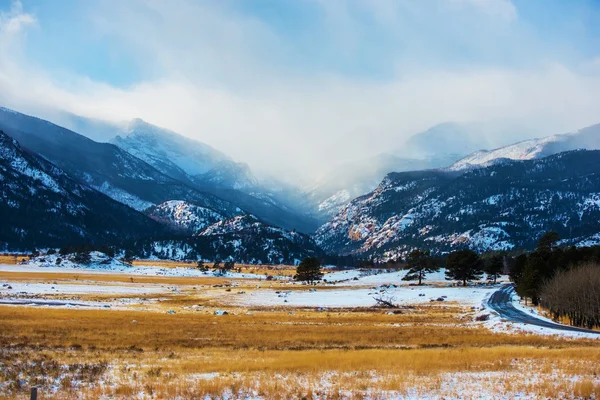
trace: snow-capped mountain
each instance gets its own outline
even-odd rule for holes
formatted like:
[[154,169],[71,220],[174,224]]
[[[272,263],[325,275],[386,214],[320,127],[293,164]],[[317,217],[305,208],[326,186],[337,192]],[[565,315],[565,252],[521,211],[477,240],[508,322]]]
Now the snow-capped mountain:
[[233,204],[214,195],[200,190],[164,174],[145,162],[112,144],[95,142],[86,137],[46,121],[6,109],[0,109],[0,129],[18,141],[20,145],[42,156],[62,169],[72,178],[99,191],[116,200],[140,211],[168,200],[181,199],[193,202],[204,207],[215,209],[227,216],[239,215],[242,211]]
[[196,233],[210,225],[222,220],[227,219],[227,217],[217,211],[188,202],[181,200],[171,200],[152,207],[147,210],[147,214],[153,219],[157,221],[171,226],[179,230],[190,233]]
[[487,167],[462,171],[420,171],[389,174],[374,191],[351,202],[329,222],[320,227],[315,236],[317,242],[325,251],[351,254],[372,255],[382,258],[395,258],[416,247],[427,248],[439,253],[458,248],[470,248],[480,251],[531,248],[545,231],[557,231],[564,239],[582,241],[600,232],[600,151],[586,151],[582,150],[562,153],[540,159],[517,161],[508,160]]
[[348,202],[357,197],[374,190],[384,177],[391,172],[396,172],[437,168],[446,166],[460,158],[455,156],[436,158],[419,159],[413,158],[404,158],[385,153],[372,157],[346,164],[330,172],[323,177],[318,184],[307,191],[307,202],[315,207],[315,213],[321,222],[325,222],[341,210]]
[[145,161],[167,175],[176,179],[194,181],[219,187],[238,189],[247,189],[257,186],[257,181],[246,164],[235,162],[221,152],[204,143],[185,137],[174,132],[148,123],[140,119],[134,119],[128,123],[123,133],[116,136],[111,142],[133,155]]
[[385,153],[346,164],[328,173],[313,187],[307,190],[307,202],[313,206],[315,215],[323,222],[330,219],[346,205],[350,200],[374,190],[384,177],[391,172],[412,171],[448,167],[465,156],[475,151],[497,147],[508,142],[515,135],[488,124],[478,123],[468,123],[446,122],[434,126],[422,132],[414,134],[400,146],[389,153]]
[[289,229],[297,229],[310,234],[319,226],[315,220],[302,211],[297,211],[295,206],[291,204],[284,198],[263,187],[254,175],[247,164],[235,162],[226,155],[203,143],[187,138],[172,131],[152,125],[139,119],[130,122],[124,133],[116,137],[112,142],[124,150],[148,163],[166,175],[199,189],[213,194],[236,205],[250,213],[257,215],[270,223]]
[[164,234],[165,230],[157,223],[130,208],[115,201],[91,188],[76,182],[60,169],[42,158],[28,152],[21,148],[17,141],[0,130],[0,230],[0,249],[30,249],[35,246],[61,246],[79,243],[112,242]]
[[239,263],[274,264],[296,264],[305,257],[323,255],[322,251],[308,235],[279,228],[267,224],[250,215],[244,215],[221,221],[207,227],[192,237],[169,240],[156,240],[137,242],[134,252],[141,257],[150,257],[180,259],[217,260],[232,260]]
[[465,157],[448,168],[451,170],[461,170],[476,167],[486,166],[503,159],[520,160],[526,160],[540,158],[566,151],[580,149],[596,150],[600,148],[600,123],[572,133],[554,135],[538,139],[534,139],[523,141],[489,151],[483,150],[475,152]]

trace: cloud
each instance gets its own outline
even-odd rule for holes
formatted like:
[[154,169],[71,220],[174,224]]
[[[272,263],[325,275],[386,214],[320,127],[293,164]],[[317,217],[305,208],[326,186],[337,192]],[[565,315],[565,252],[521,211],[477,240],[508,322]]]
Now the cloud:
[[36,19],[33,15],[23,12],[22,2],[17,1],[12,4],[11,10],[7,12],[0,11],[0,34],[4,36],[7,35],[15,35],[20,33],[25,27],[36,24]]
[[458,5],[466,5],[474,7],[484,13],[494,17],[498,17],[508,21],[511,21],[516,19],[518,15],[517,9],[510,0],[451,0]]
[[[76,114],[118,121],[138,117],[215,146],[238,160],[247,162],[256,170],[282,175],[294,170],[302,176],[318,175],[336,165],[401,147],[408,135],[445,121],[485,121],[504,126],[519,126],[513,137],[494,137],[497,142],[563,132],[599,122],[600,67],[590,59],[581,64],[562,59],[558,53],[545,53],[536,38],[519,30],[516,11],[509,1],[469,1],[431,2],[439,7],[425,7],[421,1],[367,1],[291,3],[293,7],[310,6],[305,20],[294,20],[296,32],[279,19],[287,12],[302,19],[300,11],[277,9],[277,20],[233,7],[237,3],[188,1],[169,2],[132,0],[127,2],[87,2],[82,14],[91,16],[89,26],[100,38],[122,48],[140,65],[140,80],[123,88],[75,73],[55,74],[18,53],[28,26],[35,24],[44,31],[44,21],[24,12],[18,3],[0,22],[0,41],[12,44],[2,47],[0,58],[0,102],[18,109],[48,116],[56,105]],[[490,24],[472,16],[473,12],[499,19],[499,25]],[[6,28],[19,20],[19,30]]]

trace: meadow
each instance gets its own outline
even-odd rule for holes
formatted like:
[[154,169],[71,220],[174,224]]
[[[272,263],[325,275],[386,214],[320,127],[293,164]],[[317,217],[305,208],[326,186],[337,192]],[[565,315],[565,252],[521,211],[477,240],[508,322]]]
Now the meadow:
[[[240,306],[230,300],[241,290],[278,290],[285,282],[201,277],[130,276],[124,274],[36,272],[0,270],[0,282],[38,283],[99,286],[111,284],[126,287],[169,287],[178,289],[145,296],[142,302],[115,306],[117,300],[139,300],[140,295],[121,293],[77,295],[76,300],[113,304],[110,308],[43,307],[0,305],[0,399],[25,398],[32,386],[39,387],[40,399],[124,399],[133,397],[153,399],[256,398],[275,399],[500,398],[600,398],[600,348],[595,339],[571,339],[566,337],[492,331],[475,321],[478,309],[453,301],[405,305],[394,310],[376,307],[328,308],[277,306]],[[76,298],[65,294],[38,295],[47,299]],[[293,290],[309,291],[307,285],[293,285]]]

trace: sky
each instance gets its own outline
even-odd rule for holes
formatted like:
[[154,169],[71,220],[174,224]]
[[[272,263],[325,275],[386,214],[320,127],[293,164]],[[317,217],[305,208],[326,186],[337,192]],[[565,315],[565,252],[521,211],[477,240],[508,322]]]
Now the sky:
[[213,146],[239,161],[247,162],[257,173],[278,176],[313,176],[341,164],[385,152],[396,151],[410,135],[446,121],[484,122],[492,126],[510,126],[510,134],[491,138],[498,142],[562,133],[600,122],[600,0],[216,0],[123,0],[0,0],[0,105],[49,118],[58,110],[110,121],[123,121],[138,117]]

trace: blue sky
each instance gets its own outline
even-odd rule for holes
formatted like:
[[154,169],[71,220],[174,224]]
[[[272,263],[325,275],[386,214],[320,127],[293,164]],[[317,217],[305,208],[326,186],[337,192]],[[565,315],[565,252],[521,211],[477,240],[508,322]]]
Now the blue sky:
[[[600,79],[600,0],[265,0],[241,1],[161,0],[0,0],[0,100],[6,105],[51,117],[57,109],[97,118],[119,120],[140,117],[205,142],[259,168],[274,169],[284,162],[292,169],[304,169],[319,163],[320,168],[398,147],[411,134],[445,121],[485,121],[492,125],[517,127],[513,139],[557,133],[600,122],[599,93]],[[287,155],[291,143],[302,161],[290,162]],[[252,161],[268,155],[271,163]],[[333,157],[328,148],[341,148]],[[501,140],[490,134],[491,145]]]

